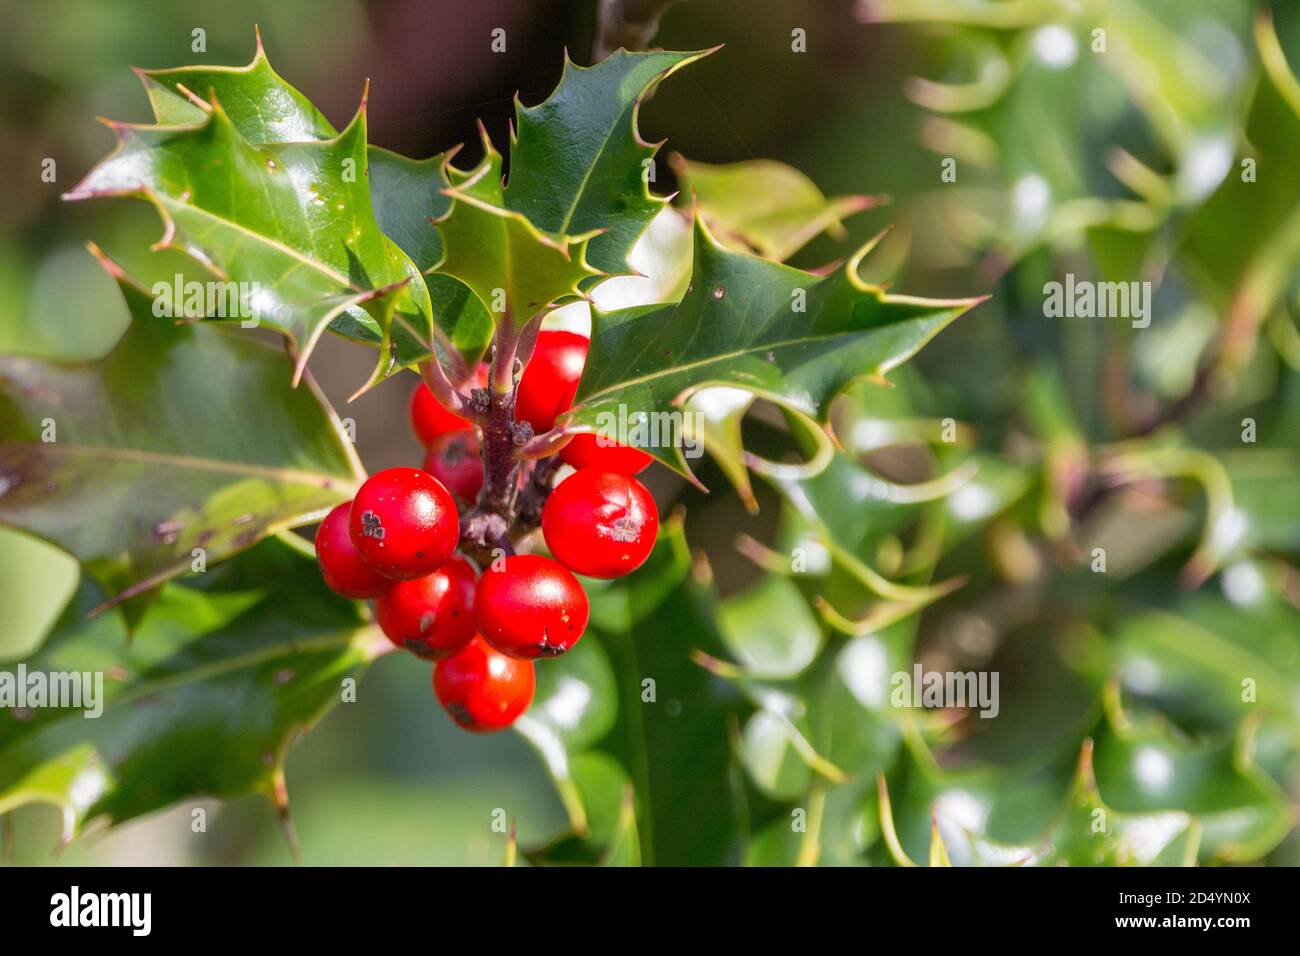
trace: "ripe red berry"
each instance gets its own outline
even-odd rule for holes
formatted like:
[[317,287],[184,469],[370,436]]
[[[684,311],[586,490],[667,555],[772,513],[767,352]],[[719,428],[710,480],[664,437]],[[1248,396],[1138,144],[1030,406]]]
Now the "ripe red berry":
[[349,517],[351,502],[345,502],[335,507],[319,525],[315,538],[315,548],[323,579],[329,588],[342,596],[355,599],[367,599],[379,597],[393,585],[392,581],[370,568],[360,557],[352,541],[349,530]]
[[453,556],[434,572],[421,578],[397,582],[376,602],[376,616],[381,629],[395,645],[428,659],[444,659],[472,639],[476,631],[473,607],[476,575],[472,565],[463,557]]
[[653,460],[652,456],[636,448],[611,442],[593,433],[581,433],[574,436],[560,452],[563,461],[576,469],[593,469],[616,472],[627,475],[634,475],[645,469]]
[[423,464],[424,469],[435,477],[457,498],[466,503],[472,504],[477,498],[483,482],[483,466],[480,454],[480,440],[472,429],[447,433],[437,437],[429,448]]
[[[449,411],[437,400],[424,382],[420,381],[412,391],[410,402],[410,417],[413,431],[423,447],[429,447],[438,436],[446,433],[470,429],[472,424],[467,420]],[[488,366],[481,364],[476,371],[473,383],[479,387],[485,387]]]
[[362,560],[380,574],[393,579],[409,579],[423,576],[435,570],[451,555],[459,540],[459,522],[455,502],[449,492],[427,472],[413,468],[398,467],[384,470],[367,479],[358,491],[351,508],[349,523],[351,539]]
[[437,437],[443,434],[471,428],[471,422],[449,411],[439,403],[425,383],[421,380],[412,392],[410,403],[410,415],[413,431],[423,447],[429,447]]
[[515,420],[529,422],[538,433],[552,429],[558,415],[570,407],[575,396],[585,363],[589,343],[586,337],[571,332],[559,330],[546,330],[539,333],[533,353],[521,377],[516,393]]
[[475,637],[453,654],[436,665],[433,676],[433,687],[436,695],[453,720],[463,728],[477,732],[489,732],[502,729],[513,723],[531,704],[535,689],[535,671],[532,661],[513,659],[493,649],[480,637]]
[[515,555],[494,563],[479,579],[475,601],[479,632],[496,649],[513,657],[533,658],[563,654],[578,641],[586,627],[589,611],[587,596],[573,574],[557,562],[539,555]]
[[647,489],[635,478],[613,472],[582,469],[567,478],[551,493],[542,511],[542,528],[549,549],[561,563],[576,573],[598,578],[616,578],[631,572],[643,564],[653,549],[659,524],[655,501]]

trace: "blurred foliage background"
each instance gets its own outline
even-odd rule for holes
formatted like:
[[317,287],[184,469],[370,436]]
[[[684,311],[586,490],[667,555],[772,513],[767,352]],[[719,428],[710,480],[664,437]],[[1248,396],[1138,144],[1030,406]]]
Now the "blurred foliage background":
[[[894,226],[863,272],[914,295],[994,295],[946,331],[887,390],[861,385],[842,401],[835,420],[845,451],[820,478],[756,481],[752,516],[712,462],[702,468],[707,498],[656,467],[649,477],[664,514],[685,506],[685,542],[656,558],[694,598],[673,601],[574,664],[600,672],[629,651],[659,680],[665,713],[717,719],[708,739],[675,735],[670,721],[636,731],[677,752],[678,797],[640,795],[677,824],[646,840],[662,862],[884,862],[903,853],[925,861],[934,817],[954,862],[1009,860],[1055,824],[1085,734],[1093,734],[1101,797],[1121,815],[1192,814],[1156,820],[1156,858],[1300,864],[1293,824],[1300,791],[1300,333],[1300,85],[1300,5],[1229,0],[758,0],[691,0],[671,8],[654,43],[675,50],[727,45],[661,89],[642,111],[642,134],[697,162],[779,159],[804,171],[828,195],[885,194],[889,201],[846,220],[847,238],[818,237],[791,260],[810,269],[842,258],[887,224]],[[58,198],[113,142],[94,115],[147,121],[147,99],[128,68],[248,61],[256,22],[277,70],[343,126],[370,77],[371,141],[420,158],[462,141],[475,160],[477,117],[503,143],[514,92],[532,104],[555,86],[564,50],[587,63],[595,4],[509,0],[235,0],[220,4],[6,0],[0,37],[0,302],[0,349],[82,359],[109,349],[127,320],[112,284],[82,247],[90,238],[145,281],[172,275],[177,264],[148,250],[160,227],[144,203],[62,204]],[[566,807],[533,748],[517,733],[475,738],[457,731],[431,700],[427,668],[392,654],[373,664],[354,705],[336,709],[293,750],[286,770],[305,863],[499,863],[506,839],[488,826],[497,807],[518,821],[520,846],[565,855]],[[192,833],[190,803],[73,843],[56,860],[101,863],[287,863],[290,854],[264,801],[254,796],[209,808],[207,832]],[[25,657],[74,593],[76,565],[52,550],[0,528],[0,660]],[[416,461],[402,378],[343,406],[373,361],[368,351],[326,336],[311,367],[337,408],[356,421],[358,449],[369,470]],[[928,668],[1000,672],[1000,718],[934,713],[900,723],[861,677],[909,668],[914,655]],[[1064,278],[1153,282],[1153,323],[1043,317],[1043,285]],[[968,583],[899,624],[853,626],[870,607],[854,561],[919,587],[960,577]],[[53,809],[28,805],[4,817],[11,860],[48,862],[60,828]],[[978,476],[935,504],[880,508],[871,489],[940,479],[966,460],[979,463]],[[744,421],[747,443],[781,459],[793,441],[777,416],[759,407]],[[829,557],[805,579],[773,574],[797,546]],[[566,741],[575,753],[624,727],[604,713]],[[876,773],[887,773],[899,846],[888,852]],[[820,828],[814,851],[789,824],[791,807],[808,809]],[[659,162],[655,189],[674,190],[674,168]],[[959,422],[956,449],[938,438],[943,419]],[[1258,181],[1241,182],[1241,159],[1257,159]],[[1242,701],[1242,677],[1258,681],[1259,702]],[[207,53],[190,52],[193,28],[206,29]],[[488,49],[494,27],[508,31],[504,54]],[[56,160],[57,182],[40,181],[44,158]],[[943,159],[956,159],[956,182],[941,180]],[[806,31],[806,53],[791,50],[794,29]],[[1096,547],[1106,551],[1106,573],[1091,570]],[[829,624],[815,596],[841,616]]]

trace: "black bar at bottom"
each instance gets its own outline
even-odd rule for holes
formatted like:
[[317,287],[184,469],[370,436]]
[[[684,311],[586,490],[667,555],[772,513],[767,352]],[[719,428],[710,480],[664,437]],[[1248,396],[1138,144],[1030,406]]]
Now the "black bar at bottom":
[[613,917],[629,930],[639,924],[665,940],[678,930],[684,940],[716,932],[733,940],[773,930],[773,921],[815,932],[846,931],[869,943],[876,927],[933,943],[1031,928],[1058,932],[1058,939],[1200,937],[1225,942],[1256,930],[1287,931],[1295,917],[1297,872],[1289,869],[1235,868],[1134,870],[1068,869],[951,870],[901,869],[596,871],[575,869],[463,870],[410,869],[99,869],[0,869],[0,911],[9,943],[35,935],[115,938],[129,945],[138,940],[202,940],[205,944],[277,940],[375,943],[375,934],[427,933],[449,917],[466,933],[476,926],[513,926],[577,932]]

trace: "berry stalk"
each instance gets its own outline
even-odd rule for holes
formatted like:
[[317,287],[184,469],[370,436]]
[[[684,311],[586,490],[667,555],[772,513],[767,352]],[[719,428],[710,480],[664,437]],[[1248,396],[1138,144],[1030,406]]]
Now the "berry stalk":
[[484,566],[492,560],[494,552],[514,553],[509,532],[515,521],[522,463],[520,449],[532,436],[532,425],[514,420],[519,364],[516,353],[521,340],[529,337],[516,334],[508,318],[499,325],[495,340],[488,388],[473,392],[468,408],[482,427],[483,484],[475,506],[462,520],[462,548]]

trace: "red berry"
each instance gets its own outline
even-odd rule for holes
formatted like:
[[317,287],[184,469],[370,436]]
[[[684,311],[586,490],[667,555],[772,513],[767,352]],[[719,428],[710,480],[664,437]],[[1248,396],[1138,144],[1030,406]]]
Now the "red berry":
[[315,547],[323,579],[329,588],[342,596],[355,599],[367,599],[379,597],[393,585],[392,581],[373,570],[361,559],[352,541],[349,530],[350,501],[334,507],[319,526],[315,538]]
[[557,562],[539,555],[515,555],[494,563],[478,580],[475,604],[480,633],[496,649],[513,657],[533,658],[563,654],[579,640],[587,624],[589,612],[587,596],[573,574]]
[[424,447],[430,446],[437,437],[445,433],[468,429],[472,426],[469,421],[449,411],[439,403],[427,386],[422,380],[416,386],[412,393],[410,404],[410,415],[412,427],[417,438]]
[[[472,424],[467,420],[449,411],[437,400],[424,382],[420,381],[413,390],[410,401],[410,417],[413,430],[421,444],[427,448],[442,434],[469,429]],[[476,371],[473,383],[481,388],[486,384],[487,366],[481,364]]]
[[575,396],[585,363],[589,343],[586,337],[568,331],[548,330],[539,333],[534,351],[521,377],[516,393],[515,420],[529,422],[538,433],[550,430],[554,425],[557,416],[569,408]]
[[380,627],[394,644],[424,658],[441,659],[456,651],[474,637],[476,630],[473,608],[476,576],[473,566],[464,558],[457,556],[450,559],[434,572],[423,577],[395,583],[376,603],[376,614]]
[[576,573],[598,578],[618,578],[641,566],[653,551],[659,523],[655,501],[647,489],[634,478],[619,473],[582,469],[567,478],[551,493],[542,511],[542,528],[549,549],[561,563]]
[[463,728],[477,732],[489,732],[502,729],[513,723],[531,704],[535,689],[534,664],[530,661],[513,659],[494,650],[480,637],[475,637],[458,651],[436,665],[433,676],[433,687],[437,697],[452,718]]
[[593,433],[581,433],[574,436],[560,452],[563,461],[576,469],[593,469],[616,472],[627,475],[634,475],[645,469],[653,460],[652,456],[636,448],[612,442]]
[[466,503],[472,503],[476,500],[483,483],[483,467],[478,436],[471,429],[446,433],[436,438],[429,448],[423,465],[424,469],[435,477],[456,497]]
[[351,508],[349,526],[351,538],[359,555],[371,568],[389,578],[406,579],[421,577],[434,571],[451,555],[459,540],[459,522],[454,499],[434,477],[419,469],[399,467],[384,470],[367,479],[358,491]]

